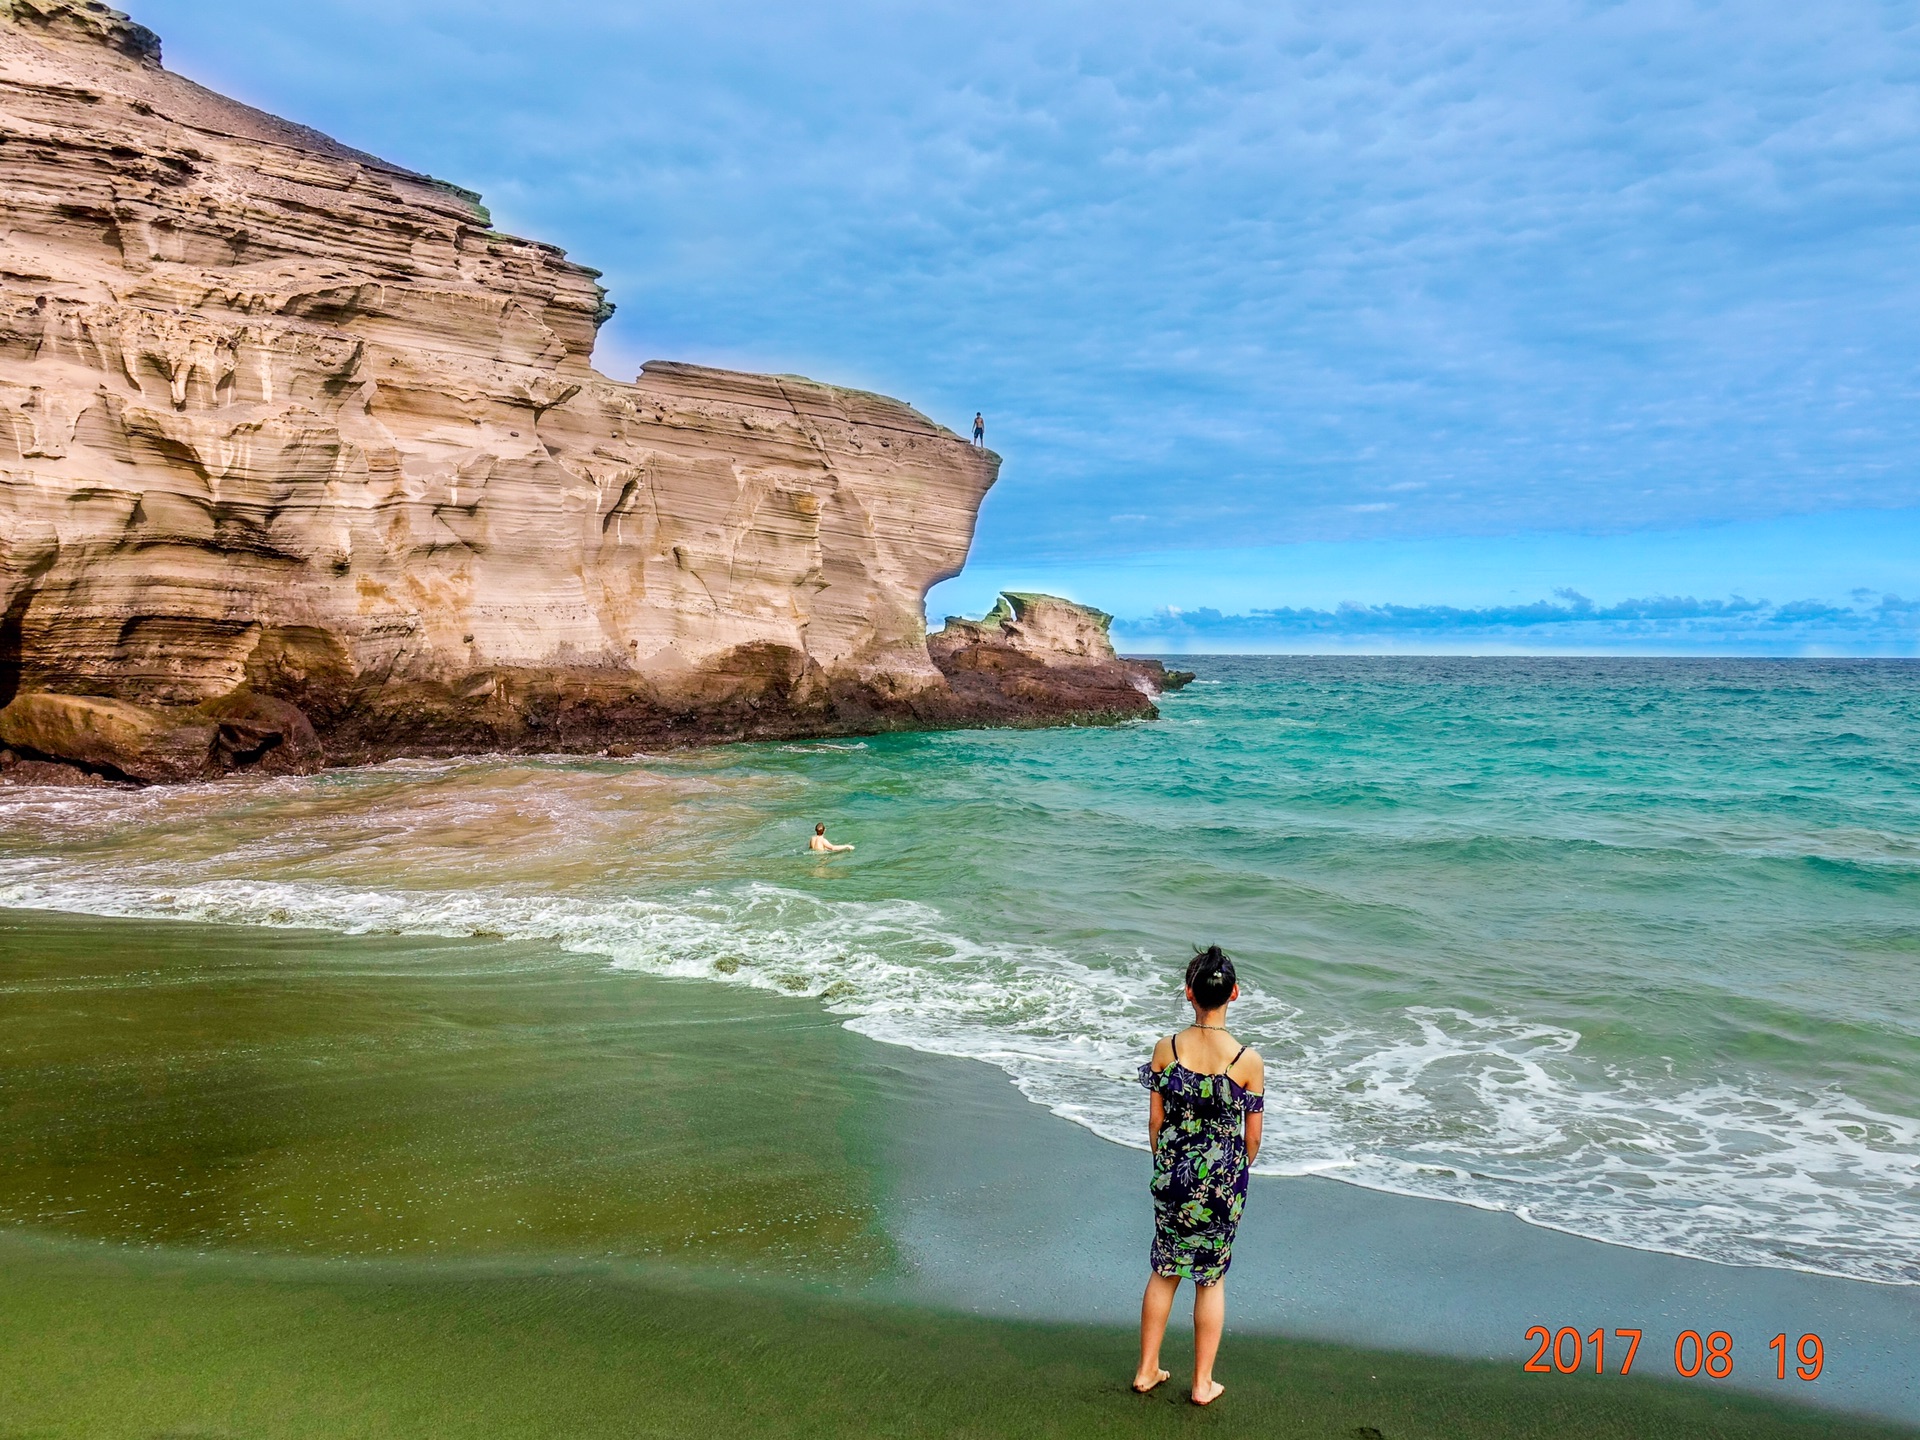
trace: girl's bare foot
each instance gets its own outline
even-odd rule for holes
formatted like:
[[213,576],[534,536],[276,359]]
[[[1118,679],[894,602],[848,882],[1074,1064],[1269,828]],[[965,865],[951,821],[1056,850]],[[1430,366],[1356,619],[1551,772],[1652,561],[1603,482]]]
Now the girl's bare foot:
[[1146,1394],[1170,1378],[1170,1372],[1161,1368],[1149,1376],[1145,1371],[1135,1377],[1132,1387],[1136,1393]]
[[1211,1405],[1224,1391],[1225,1385],[1210,1380],[1201,1385],[1196,1385],[1191,1395],[1192,1404],[1201,1406]]

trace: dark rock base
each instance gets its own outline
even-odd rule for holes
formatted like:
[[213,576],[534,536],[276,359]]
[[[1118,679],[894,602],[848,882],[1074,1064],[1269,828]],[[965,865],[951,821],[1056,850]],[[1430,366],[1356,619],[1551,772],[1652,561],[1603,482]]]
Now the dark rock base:
[[741,688],[729,697],[698,703],[678,696],[668,699],[607,672],[493,671],[452,686],[428,682],[383,685],[328,699],[334,722],[317,734],[301,711],[286,701],[255,695],[192,710],[144,709],[158,723],[75,736],[74,727],[30,726],[45,699],[100,706],[86,697],[28,696],[5,730],[11,749],[0,753],[0,784],[181,783],[232,773],[295,773],[402,758],[498,753],[631,754],[726,743],[862,736],[897,731],[1116,724],[1155,717],[1156,709],[1130,673],[1113,666],[1053,667],[999,654],[955,666],[946,684],[902,695],[883,687],[843,681]]
[[1104,615],[1048,597],[1020,596],[1010,599],[1004,623],[952,622],[927,645],[939,677],[882,671],[867,679],[824,674],[796,649],[749,643],[670,683],[627,670],[500,667],[470,672],[452,680],[367,680],[283,645],[273,651],[282,663],[249,667],[249,683],[217,700],[190,707],[138,704],[116,698],[27,688],[0,712],[0,742],[11,748],[0,769],[14,783],[179,783],[238,772],[292,773],[399,758],[505,753],[628,754],[721,743],[851,736],[910,730],[1119,724],[1158,716],[1153,697],[1192,678],[1154,661],[1119,659],[1106,639]]

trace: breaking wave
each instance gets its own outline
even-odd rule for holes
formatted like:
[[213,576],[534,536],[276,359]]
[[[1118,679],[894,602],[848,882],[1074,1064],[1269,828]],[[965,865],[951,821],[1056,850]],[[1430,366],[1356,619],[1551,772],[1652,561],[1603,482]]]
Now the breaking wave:
[[[1920,1285],[1920,1123],[1863,1105],[1836,1089],[1797,1093],[1740,1079],[1684,1084],[1663,1068],[1641,1070],[1588,1057],[1575,1030],[1453,1007],[1410,1006],[1363,1023],[1316,1018],[1246,984],[1234,1028],[1267,1056],[1269,1103],[1262,1173],[1321,1174],[1373,1188],[1509,1211],[1527,1221],[1604,1241],[1732,1264],[1780,1266],[1885,1283]],[[909,900],[833,901],[763,882],[691,890],[665,898],[536,894],[504,888],[384,890],[307,880],[202,879],[182,885],[68,861],[0,861],[0,905],[98,915],[390,935],[493,937],[543,944],[651,975],[703,979],[814,997],[855,1030],[880,1041],[998,1065],[1029,1099],[1115,1142],[1142,1144],[1142,1098],[1132,1079],[1140,1058],[1177,1019],[1164,963],[1143,953],[1079,955],[1042,945],[977,942],[935,907]]]

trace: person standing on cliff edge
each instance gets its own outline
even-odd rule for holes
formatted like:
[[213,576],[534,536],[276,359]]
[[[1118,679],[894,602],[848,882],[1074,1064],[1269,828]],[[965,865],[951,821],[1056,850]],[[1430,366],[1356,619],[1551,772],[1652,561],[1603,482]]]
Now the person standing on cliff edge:
[[984,419],[982,413],[976,412],[973,422],[973,444],[977,447],[984,448]]

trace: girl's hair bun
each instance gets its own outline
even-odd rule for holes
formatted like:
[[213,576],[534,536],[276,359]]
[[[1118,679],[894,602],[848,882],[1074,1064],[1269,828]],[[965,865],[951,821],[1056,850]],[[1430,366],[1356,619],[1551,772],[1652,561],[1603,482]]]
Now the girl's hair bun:
[[1215,944],[1203,950],[1198,950],[1187,968],[1186,982],[1196,1002],[1204,1009],[1216,1009],[1230,998],[1238,979],[1232,959]]

